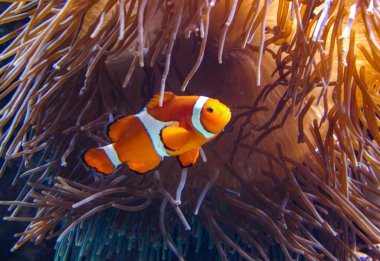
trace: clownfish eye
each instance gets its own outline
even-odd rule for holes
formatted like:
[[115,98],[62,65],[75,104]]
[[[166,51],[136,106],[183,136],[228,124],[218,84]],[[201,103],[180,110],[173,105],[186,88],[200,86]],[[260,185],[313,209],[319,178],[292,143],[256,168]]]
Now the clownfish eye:
[[207,108],[207,112],[213,113],[212,112],[214,111],[213,108],[209,107]]

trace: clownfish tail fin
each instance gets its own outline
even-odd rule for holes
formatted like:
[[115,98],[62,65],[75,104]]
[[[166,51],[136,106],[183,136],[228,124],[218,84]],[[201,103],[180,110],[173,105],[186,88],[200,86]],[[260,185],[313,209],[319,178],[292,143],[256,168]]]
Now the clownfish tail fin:
[[110,144],[110,145],[102,147],[89,149],[90,150],[85,151],[82,155],[83,160],[86,164],[88,166],[95,169],[99,172],[107,175],[112,173],[117,166],[122,163],[118,160],[117,154],[114,148],[113,149],[113,144]]

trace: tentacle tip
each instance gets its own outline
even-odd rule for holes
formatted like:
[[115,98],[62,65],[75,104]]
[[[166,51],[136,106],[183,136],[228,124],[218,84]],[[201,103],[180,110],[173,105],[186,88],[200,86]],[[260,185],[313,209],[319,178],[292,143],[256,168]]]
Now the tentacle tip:
[[61,233],[61,236],[58,237],[56,241],[57,245],[58,244],[62,241],[63,238]]
[[83,87],[80,89],[79,96],[83,96],[87,90],[87,88],[85,87]]

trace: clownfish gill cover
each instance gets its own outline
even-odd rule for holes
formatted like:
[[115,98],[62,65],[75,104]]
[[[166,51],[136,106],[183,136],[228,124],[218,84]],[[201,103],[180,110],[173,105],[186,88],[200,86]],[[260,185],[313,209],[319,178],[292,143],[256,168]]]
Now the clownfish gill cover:
[[26,259],[87,260],[242,260],[376,260],[380,259],[380,135],[379,131],[380,27],[380,3],[376,0],[339,0],[335,1],[263,0],[62,0],[40,1],[0,0],[0,187],[1,213],[4,219],[0,230],[1,256],[4,260]]

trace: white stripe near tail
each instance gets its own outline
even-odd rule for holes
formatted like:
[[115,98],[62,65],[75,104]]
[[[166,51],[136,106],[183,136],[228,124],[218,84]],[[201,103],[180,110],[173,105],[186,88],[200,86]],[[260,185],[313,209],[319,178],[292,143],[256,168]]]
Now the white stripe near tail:
[[106,146],[97,148],[93,148],[86,151],[83,155],[84,162],[90,167],[95,169],[99,172],[105,174],[110,174],[114,171],[117,166],[121,164],[121,163],[117,154],[117,153],[114,148],[113,144],[111,144]]
[[104,151],[114,166],[115,167],[116,167],[121,164],[121,163],[117,154],[116,150],[114,148],[113,144],[108,145],[103,147],[101,147]]

